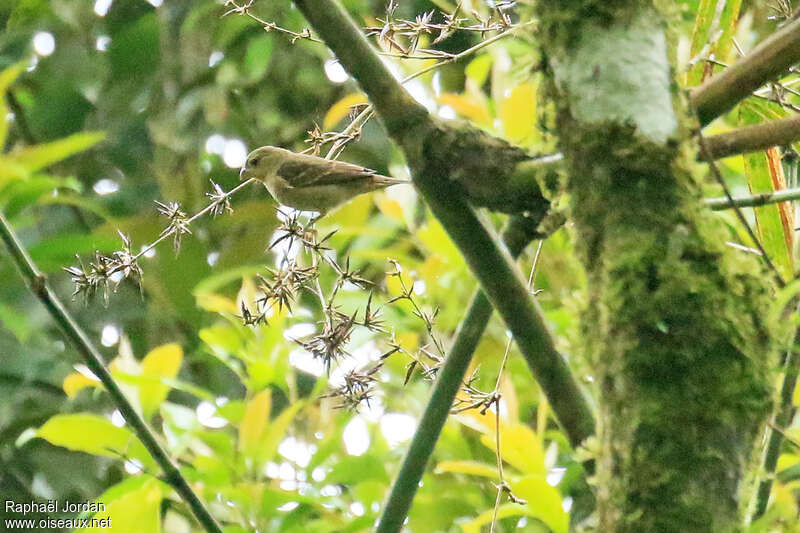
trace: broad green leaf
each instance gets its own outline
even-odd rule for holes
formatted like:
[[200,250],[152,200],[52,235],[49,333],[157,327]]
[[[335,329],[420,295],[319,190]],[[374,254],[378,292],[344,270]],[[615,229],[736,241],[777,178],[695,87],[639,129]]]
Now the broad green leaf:
[[421,227],[417,232],[417,236],[430,252],[443,257],[451,270],[459,270],[466,267],[463,257],[456,246],[452,242],[438,219],[432,217],[425,226]]
[[544,476],[531,475],[515,482],[510,482],[513,493],[517,496],[526,500],[525,506],[527,515],[542,520],[554,533],[567,533],[569,524],[569,516],[563,509],[561,495],[557,489],[548,484]]
[[[501,442],[500,446],[502,459],[521,472],[527,474],[544,474],[546,469],[544,461],[544,453],[535,432],[527,426],[519,423],[505,424],[501,423]],[[490,449],[496,452],[496,444],[495,435],[482,435],[481,442]]]
[[326,478],[326,482],[347,485],[353,485],[370,480],[377,481],[388,482],[389,478],[386,470],[386,466],[380,457],[372,453],[366,453],[357,457],[348,456],[336,462],[331,471]]
[[28,339],[34,328],[30,323],[26,314],[18,312],[17,310],[1,302],[0,303],[0,324],[14,334],[14,335],[20,343],[25,343]]
[[[561,496],[558,490],[548,484],[543,476],[528,476],[516,482],[509,482],[514,495],[527,501],[523,505],[512,503],[501,505],[497,514],[498,519],[514,516],[526,516],[537,519],[547,526],[554,533],[567,533],[569,529],[569,516],[563,509]],[[460,525],[465,533],[480,533],[482,527],[493,521],[494,509],[489,509],[474,519]]]
[[254,82],[260,80],[267,71],[272,53],[273,45],[273,40],[272,35],[265,34],[249,40],[244,60],[245,71],[247,75],[247,81]]
[[180,345],[174,344],[167,344],[156,348],[148,353],[141,362],[141,371],[143,376],[151,377],[156,379],[142,383],[139,387],[139,398],[144,416],[148,417],[154,413],[166,398],[170,387],[162,381],[163,377],[171,379],[177,376],[183,357],[183,351]]
[[[494,520],[494,510],[493,508],[483,512],[479,516],[472,520],[465,522],[459,524],[465,533],[480,533],[488,529],[488,525]],[[499,506],[497,513],[497,520],[515,516],[523,516],[527,515],[525,506],[514,503],[507,503]]]
[[476,87],[481,87],[486,81],[494,59],[491,54],[483,54],[476,57],[468,63],[465,69],[465,76],[474,83]]
[[217,313],[226,313],[232,315],[237,315],[240,311],[235,302],[231,299],[215,293],[201,293],[196,295],[197,305],[201,308],[207,311]]
[[301,401],[296,401],[284,410],[270,423],[268,431],[261,436],[261,441],[259,447],[259,457],[263,460],[271,460],[276,454],[279,446],[285,437],[290,425],[299,411],[305,406],[305,402]]
[[[754,208],[757,224],[757,235],[767,254],[785,279],[792,279],[794,271],[791,246],[793,231],[788,206],[781,207],[781,204],[772,204]],[[775,154],[768,151],[751,153],[743,155],[746,180],[751,193],[771,192],[780,188],[785,188],[785,181],[777,187],[775,181],[781,182],[782,168],[780,164],[774,165]],[[739,124],[747,125],[761,122],[760,116],[767,109],[762,106],[754,106],[749,102],[744,102],[739,107]],[[772,175],[777,170],[780,175]]]
[[57,196],[49,195],[38,198],[38,204],[43,205],[62,205],[73,206],[79,209],[93,214],[107,222],[112,221],[113,217],[110,211],[99,202],[91,198],[76,194],[64,193],[59,192]]
[[78,153],[85,151],[105,139],[105,132],[79,132],[62,139],[42,144],[25,147],[12,153],[8,157],[14,163],[24,167],[29,172],[35,172]]
[[[545,475],[546,471],[544,452],[536,433],[528,426],[515,421],[507,421],[500,418],[500,447],[503,460],[507,462],[522,473],[526,474]],[[461,422],[482,432],[481,442],[492,451],[496,452],[496,416],[488,412],[482,415],[476,412],[466,412],[458,417]]]
[[[108,530],[117,533],[161,533],[160,507],[164,495],[161,483],[157,480],[152,478],[145,478],[144,482],[139,487],[120,494],[114,499],[107,503],[102,500],[98,500],[105,504],[107,510],[96,513],[93,518],[97,520],[110,520],[110,526]],[[104,530],[97,528],[86,528],[78,531],[90,533]]]
[[55,445],[64,447],[70,450],[110,457],[119,458],[121,454],[126,455],[132,446],[137,443],[136,438],[127,428],[115,426],[106,418],[90,414],[63,414],[53,416],[38,429],[37,436],[46,440]]
[[61,178],[39,175],[27,180],[13,180],[0,189],[0,205],[4,207],[4,212],[7,217],[13,217],[29,206],[35,203],[42,203],[42,198],[53,198],[53,192],[59,191],[57,197],[61,195],[61,191],[68,188],[76,192],[80,192],[80,184],[73,178]]
[[96,251],[111,253],[119,248],[119,238],[113,238],[94,235],[76,234],[66,234],[41,241],[29,249],[29,253],[40,269],[46,272],[59,271],[62,267],[75,263],[75,255],[78,254],[84,257],[90,256]]
[[3,186],[9,182],[15,180],[25,179],[30,176],[30,172],[22,165],[13,160],[11,157],[6,154],[0,154],[0,186]]

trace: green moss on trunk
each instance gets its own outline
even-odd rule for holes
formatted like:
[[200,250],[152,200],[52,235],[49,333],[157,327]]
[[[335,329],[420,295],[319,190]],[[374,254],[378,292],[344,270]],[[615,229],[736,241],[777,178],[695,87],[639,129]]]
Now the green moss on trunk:
[[599,530],[605,532],[721,532],[735,530],[739,521],[739,490],[758,432],[769,410],[769,334],[765,323],[766,289],[757,263],[725,251],[724,238],[711,214],[701,207],[698,183],[688,171],[691,159],[688,120],[671,77],[664,23],[656,10],[645,3],[539,2],[543,46],[548,57],[552,92],[558,104],[558,128],[569,175],[567,187],[581,255],[589,276],[589,304],[583,317],[588,359],[597,372],[601,408],[598,431],[597,484]]

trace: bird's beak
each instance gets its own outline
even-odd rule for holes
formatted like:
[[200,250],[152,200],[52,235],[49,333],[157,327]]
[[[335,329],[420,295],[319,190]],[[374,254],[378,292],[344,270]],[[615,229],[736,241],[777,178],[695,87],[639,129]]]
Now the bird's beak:
[[243,166],[240,171],[239,175],[239,179],[240,181],[244,180],[247,176],[247,172],[248,170],[246,166]]

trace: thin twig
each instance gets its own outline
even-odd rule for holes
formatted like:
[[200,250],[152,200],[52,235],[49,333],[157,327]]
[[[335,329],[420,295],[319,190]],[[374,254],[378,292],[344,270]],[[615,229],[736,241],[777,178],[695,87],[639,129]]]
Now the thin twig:
[[[404,84],[442,66],[459,61],[492,44],[512,34],[514,29],[527,26],[533,24],[532,21],[512,27],[513,28],[480,42],[473,46],[436,63],[423,68],[407,76],[400,80],[400,84]],[[336,159],[340,154],[344,146],[352,133],[360,129],[374,114],[374,107],[371,104],[361,111],[357,117],[340,133],[340,137],[334,144],[326,156],[327,159]]]
[[[437,372],[437,378],[424,411],[395,480],[376,529],[376,533],[385,533],[397,531],[407,515],[425,468],[449,414],[455,398],[462,385],[464,377],[474,352],[487,326],[492,313],[492,306],[485,292],[477,288],[472,298],[467,313],[461,322],[455,335],[455,339],[445,360]],[[530,241],[530,234],[522,217],[515,217],[502,236],[513,257],[518,257]]]
[[[496,411],[496,432],[495,436],[496,444],[496,459],[498,474],[497,496],[493,513],[493,517],[490,528],[490,533],[494,533],[497,518],[502,494],[504,491],[508,491],[508,486],[505,480],[502,461],[500,434],[500,388],[502,376],[509,356],[512,338],[508,338],[506,344],[504,353],[498,373],[493,393],[493,395],[496,399],[494,406]],[[528,290],[531,291],[533,284],[535,274],[544,240],[539,241],[530,272],[527,285]]]
[[166,480],[187,504],[198,521],[208,533],[222,533],[220,527],[182,475],[173,461],[159,443],[154,433],[128,400],[105,366],[102,356],[53,291],[26,251],[3,214],[0,212],[0,234],[21,274],[26,280],[32,292],[45,306],[52,317],[84,359],[87,366],[99,379],[128,424],[161,469]]
[[698,142],[704,158],[708,163],[714,177],[723,189],[725,196],[729,203],[733,208],[739,221],[745,228],[748,234],[761,253],[764,261],[773,274],[773,277],[777,285],[781,288],[785,286],[785,282],[763,247],[763,246],[753,230],[750,226],[740,208],[735,202],[723,177],[711,154],[710,150],[702,132],[698,132]]
[[793,188],[733,198],[726,197],[710,198],[704,200],[706,206],[713,210],[722,210],[734,208],[756,207],[770,204],[796,200],[800,200],[800,188]]
[[[138,253],[134,255],[133,260],[136,261],[159,244],[174,234],[167,232],[162,232],[162,234],[155,240],[141,249]],[[202,209],[184,221],[188,225],[190,224],[199,218],[211,212],[218,207],[220,200],[214,200]],[[236,186],[225,194],[225,199],[226,199],[235,194],[235,193],[258,180],[254,178],[250,178]]]
[[232,5],[235,7],[222,15],[225,16],[235,13],[244,15],[261,24],[266,32],[275,31],[286,35],[290,37],[293,43],[300,39],[302,39],[321,44],[325,44],[320,39],[313,37],[307,28],[298,33],[278,26],[273,22],[266,21],[253,14],[251,9],[255,0],[249,0],[241,5],[237,4],[235,0],[226,0],[225,6]]

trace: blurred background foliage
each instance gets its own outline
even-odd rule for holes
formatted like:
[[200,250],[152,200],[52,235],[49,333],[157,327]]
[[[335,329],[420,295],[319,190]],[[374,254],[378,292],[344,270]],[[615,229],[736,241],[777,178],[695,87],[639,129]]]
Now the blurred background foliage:
[[[276,252],[266,250],[279,223],[270,195],[260,188],[248,188],[233,198],[234,213],[196,221],[176,254],[166,242],[143,259],[142,288],[123,281],[107,301],[73,302],[69,310],[101,346],[114,374],[227,531],[362,531],[373,525],[427,397],[431,382],[417,368],[407,376],[412,353],[424,360],[435,336],[446,348],[475,286],[461,256],[409,186],[361,197],[321,222],[320,234],[337,229],[327,244],[374,284],[374,306],[401,293],[387,259],[397,260],[419,306],[435,320],[432,334],[406,300],[381,308],[389,335],[357,330],[347,346],[351,355],[326,376],[321,364],[292,341],[317,330],[322,311],[314,295],[303,291],[291,311],[274,312],[267,325],[245,326],[239,317],[241,305],[257,298],[256,275],[276,266]],[[157,238],[166,224],[152,202],[178,202],[191,214],[207,204],[211,180],[231,190],[246,152],[264,143],[302,150],[309,131],[342,129],[361,95],[324,45],[270,31],[218,1],[12,0],[0,4],[0,66],[6,128],[0,169],[0,204],[37,263],[66,300],[73,290],[64,266],[121,248],[117,230],[131,237],[135,251]],[[0,255],[0,496],[13,500],[102,500],[121,531],[196,531],[198,527],[168,486],[154,478],[154,465],[128,431],[111,402],[22,282],[7,254]],[[547,153],[555,147],[538,86],[536,43],[509,37],[462,61],[445,66],[406,85],[415,97],[443,118],[463,118],[534,152]],[[513,350],[500,386],[504,460],[510,485],[527,504],[502,504],[498,530],[567,532],[571,502],[570,487],[580,468],[563,435],[557,430],[527,367]],[[415,532],[480,531],[490,522],[495,496],[494,415],[468,411],[448,422],[412,510],[408,527]],[[560,229],[543,244],[535,280],[539,301],[564,353],[575,352],[583,275],[574,256],[569,228]],[[374,397],[357,412],[337,408],[336,398],[321,398],[348,370],[374,361],[395,343],[405,349],[385,360]],[[408,177],[402,158],[373,119],[343,158],[401,177]],[[475,356],[476,388],[492,391],[508,335],[495,316]],[[765,6],[746,2],[735,13],[742,46],[749,47],[776,26]],[[300,33],[305,22],[288,1],[261,1],[251,8],[260,18]],[[711,2],[680,2],[675,21],[688,50],[705,5]],[[382,1],[346,0],[343,4],[363,26],[380,25],[386,7]],[[393,17],[410,19],[434,9],[453,12],[451,1],[401,1]],[[426,47],[456,53],[480,42],[480,33],[459,32]],[[345,286],[337,300],[345,312],[365,308],[369,292]],[[748,187],[742,158],[732,158],[724,169],[734,186]],[[399,75],[406,75],[435,61],[386,58]],[[462,2],[464,16],[490,17],[495,12],[481,1]],[[787,485],[775,486],[784,493],[775,520],[797,513]],[[591,377],[573,360],[580,379],[590,385]],[[721,131],[738,123],[729,117],[715,126]],[[335,276],[326,270],[320,282],[330,288]],[[521,261],[529,272],[536,248]],[[787,453],[785,467],[800,461]],[[741,231],[731,216],[732,235]]]

